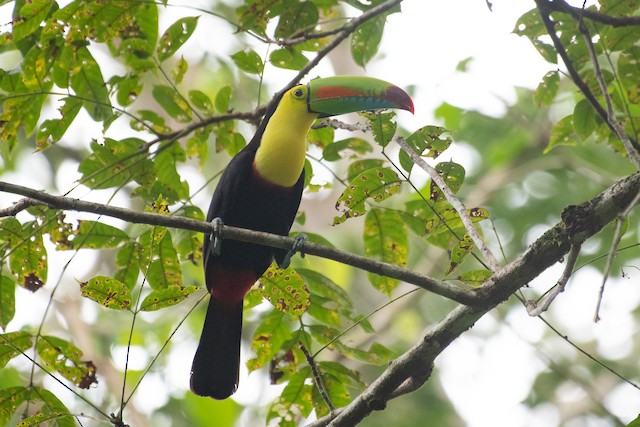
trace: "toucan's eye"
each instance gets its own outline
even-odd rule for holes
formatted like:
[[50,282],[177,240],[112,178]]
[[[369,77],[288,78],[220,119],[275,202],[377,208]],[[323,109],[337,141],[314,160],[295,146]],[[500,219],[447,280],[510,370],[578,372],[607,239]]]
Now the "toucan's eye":
[[298,88],[293,91],[293,96],[297,98],[300,98],[304,96],[304,90],[303,92],[302,88]]

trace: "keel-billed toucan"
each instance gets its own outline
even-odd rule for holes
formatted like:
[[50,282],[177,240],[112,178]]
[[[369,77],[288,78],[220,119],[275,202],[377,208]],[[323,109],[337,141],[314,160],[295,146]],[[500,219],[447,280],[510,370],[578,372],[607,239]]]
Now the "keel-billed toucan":
[[[337,76],[312,81],[305,85],[298,85],[289,89],[269,108],[250,143],[231,160],[221,178],[213,196],[207,218],[208,222],[218,218],[226,225],[283,235],[288,235],[300,203],[304,182],[304,167],[306,148],[306,134],[316,118],[359,111],[392,108],[399,108],[413,112],[413,103],[408,94],[401,89],[384,81],[367,77]],[[243,302],[244,296],[275,258],[278,265],[288,264],[287,251],[250,243],[227,240],[218,248],[218,238],[206,234],[203,252],[206,286],[211,295],[200,341],[194,359],[191,372],[191,389],[195,394],[220,399],[227,398],[236,391],[238,381]]]

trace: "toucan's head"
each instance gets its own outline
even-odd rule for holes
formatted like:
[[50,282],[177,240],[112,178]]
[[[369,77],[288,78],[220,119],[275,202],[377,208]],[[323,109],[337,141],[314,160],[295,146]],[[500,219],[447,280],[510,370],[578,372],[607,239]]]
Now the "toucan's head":
[[321,118],[360,111],[394,108],[407,110],[413,113],[414,109],[412,100],[406,92],[398,87],[385,81],[373,78],[360,76],[335,76],[312,80],[308,84],[295,86],[285,93],[284,97],[291,97],[294,102],[305,102],[307,112]]

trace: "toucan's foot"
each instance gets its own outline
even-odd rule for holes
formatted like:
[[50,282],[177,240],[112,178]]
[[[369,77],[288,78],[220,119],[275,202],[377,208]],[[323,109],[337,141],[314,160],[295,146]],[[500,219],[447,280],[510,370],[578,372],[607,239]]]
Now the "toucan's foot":
[[213,232],[209,236],[211,243],[211,251],[214,256],[219,256],[221,252],[222,237],[223,223],[222,219],[216,216],[211,222],[214,228]]
[[286,253],[281,263],[279,264],[280,268],[284,269],[288,268],[291,262],[292,257],[294,256],[296,252],[300,252],[300,256],[304,259],[304,252],[302,251],[304,244],[308,239],[307,234],[301,233],[294,237],[294,242],[291,250]]

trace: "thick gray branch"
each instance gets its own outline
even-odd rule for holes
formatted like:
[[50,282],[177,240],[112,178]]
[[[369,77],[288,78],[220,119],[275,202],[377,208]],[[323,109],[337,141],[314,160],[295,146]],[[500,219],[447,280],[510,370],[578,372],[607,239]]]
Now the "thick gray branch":
[[425,383],[430,374],[434,360],[448,345],[473,326],[476,321],[519,289],[552,265],[560,261],[573,245],[581,243],[598,232],[628,208],[640,191],[640,172],[616,183],[599,195],[581,205],[567,207],[562,214],[562,221],[549,230],[516,259],[503,268],[476,291],[487,304],[482,307],[459,306],[453,310],[441,321],[429,330],[416,345],[391,363],[387,369],[359,396],[345,407],[310,424],[314,427],[329,426],[334,427],[355,425],[376,410],[384,410],[387,402],[406,390],[415,389],[419,381]]

